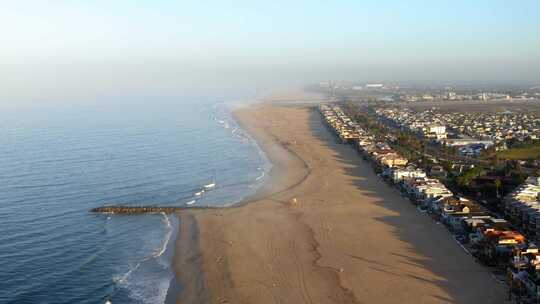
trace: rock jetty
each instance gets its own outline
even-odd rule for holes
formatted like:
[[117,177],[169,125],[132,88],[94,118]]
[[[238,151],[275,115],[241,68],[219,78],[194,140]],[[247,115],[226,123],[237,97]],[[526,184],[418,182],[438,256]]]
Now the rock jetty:
[[168,214],[184,208],[178,207],[171,207],[149,206],[103,206],[91,209],[90,212],[99,213],[125,214],[135,214],[156,213],[166,213]]

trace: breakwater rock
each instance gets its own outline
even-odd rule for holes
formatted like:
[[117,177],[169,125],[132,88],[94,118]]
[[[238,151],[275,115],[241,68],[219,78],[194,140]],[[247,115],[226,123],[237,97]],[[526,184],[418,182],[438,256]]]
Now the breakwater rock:
[[166,213],[168,214],[184,208],[178,207],[171,207],[149,206],[104,206],[91,209],[90,212],[99,213],[127,214],[136,214],[157,213]]

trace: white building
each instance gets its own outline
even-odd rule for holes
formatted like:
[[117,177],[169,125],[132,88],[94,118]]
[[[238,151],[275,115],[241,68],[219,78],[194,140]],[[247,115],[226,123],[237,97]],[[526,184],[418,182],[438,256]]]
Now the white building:
[[426,174],[423,170],[415,168],[409,168],[397,168],[393,170],[392,175],[393,181],[396,182],[396,183],[406,179],[417,178],[425,178]]
[[428,125],[423,128],[423,133],[424,137],[433,139],[438,140],[446,139],[447,138],[446,127],[443,125]]
[[385,86],[382,84],[366,84],[365,87],[367,89],[381,89]]

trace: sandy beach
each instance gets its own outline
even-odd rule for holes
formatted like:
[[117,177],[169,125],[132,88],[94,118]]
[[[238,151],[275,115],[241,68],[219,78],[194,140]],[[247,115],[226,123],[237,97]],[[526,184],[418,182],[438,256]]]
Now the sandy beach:
[[330,132],[324,127],[317,111],[306,106],[280,106],[264,103],[235,111],[235,117],[258,142],[273,164],[269,180],[254,197],[248,198],[243,206],[232,208],[182,211],[178,213],[182,224],[173,265],[180,281],[188,282],[176,303],[505,303],[506,295],[504,286],[493,278],[490,272],[479,264],[460,247],[445,228],[420,213],[394,189],[379,180],[369,165],[348,145],[338,144]]

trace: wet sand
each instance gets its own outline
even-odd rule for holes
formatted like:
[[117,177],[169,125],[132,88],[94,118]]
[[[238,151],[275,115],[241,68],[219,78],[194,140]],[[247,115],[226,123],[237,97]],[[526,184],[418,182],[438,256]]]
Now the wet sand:
[[[256,196],[249,199],[250,203],[237,208],[183,211],[179,213],[181,220],[191,220],[197,231],[195,240],[183,231],[177,241],[174,265],[179,281],[194,277],[195,293],[187,286],[176,303],[505,303],[505,289],[486,269],[465,253],[443,226],[435,224],[429,217],[422,215],[394,189],[379,181],[369,165],[363,161],[350,146],[337,144],[334,137],[323,125],[317,111],[306,107],[286,107],[261,104],[236,111],[235,116],[260,144],[273,164],[270,179]],[[189,254],[180,254],[189,240],[195,243],[195,249]]]

